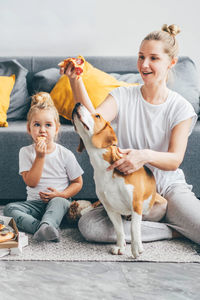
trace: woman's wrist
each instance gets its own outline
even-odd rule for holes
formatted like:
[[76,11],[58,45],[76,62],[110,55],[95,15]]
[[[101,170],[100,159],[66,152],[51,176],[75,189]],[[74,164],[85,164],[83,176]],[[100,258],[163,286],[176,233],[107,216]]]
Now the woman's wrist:
[[69,77],[68,76],[70,83],[70,85],[73,87],[79,86],[82,80],[82,78],[81,77],[77,78],[78,77],[71,77],[73,78]]
[[152,150],[148,149],[143,149],[145,150],[142,150],[143,155],[143,159],[144,165],[148,163],[150,163],[148,164],[152,163],[153,160],[152,155]]

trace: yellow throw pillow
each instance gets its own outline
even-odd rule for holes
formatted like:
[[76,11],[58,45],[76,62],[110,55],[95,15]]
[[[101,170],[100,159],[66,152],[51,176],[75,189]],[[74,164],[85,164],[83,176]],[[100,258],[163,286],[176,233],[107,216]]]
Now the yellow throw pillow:
[[10,101],[10,95],[12,91],[15,81],[15,75],[10,75],[12,76],[0,76],[0,127],[6,127],[8,126],[7,119],[7,111],[9,107]]
[[[84,83],[89,96],[95,108],[99,106],[105,99],[109,93],[109,92],[118,87],[123,86],[127,86],[138,85],[136,84],[132,84],[121,81],[119,81],[112,76],[94,67],[89,63],[85,60],[82,77]],[[73,99],[73,95],[68,77],[66,75],[62,75],[52,90],[50,94],[59,113],[63,117],[71,121],[72,112],[75,104]]]

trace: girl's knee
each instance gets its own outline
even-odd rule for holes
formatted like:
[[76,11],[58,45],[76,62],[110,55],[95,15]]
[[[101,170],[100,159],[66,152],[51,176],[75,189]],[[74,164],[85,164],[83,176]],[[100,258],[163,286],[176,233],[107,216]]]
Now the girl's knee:
[[63,202],[67,200],[61,197],[54,197],[56,198],[52,198],[49,203],[52,203],[50,204],[55,203],[65,203]]
[[15,205],[12,203],[7,204],[4,208],[3,211],[4,216],[11,217],[13,216],[13,213],[12,213],[15,208]]
[[61,206],[66,209],[67,207],[68,209],[71,203],[71,201],[65,198],[60,197],[56,197],[50,200],[52,201],[50,201],[51,205],[53,205],[55,204],[57,207],[59,203],[60,207]]

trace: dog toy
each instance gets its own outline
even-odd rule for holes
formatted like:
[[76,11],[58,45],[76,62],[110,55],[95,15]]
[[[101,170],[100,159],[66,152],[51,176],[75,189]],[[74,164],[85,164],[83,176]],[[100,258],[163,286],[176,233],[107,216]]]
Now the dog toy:
[[76,200],[78,201],[73,201],[70,206],[66,214],[66,219],[68,224],[72,226],[76,226],[78,222],[78,221],[82,215],[96,207],[100,205],[101,205],[100,201],[97,201],[93,203],[89,202],[91,201],[85,200]]

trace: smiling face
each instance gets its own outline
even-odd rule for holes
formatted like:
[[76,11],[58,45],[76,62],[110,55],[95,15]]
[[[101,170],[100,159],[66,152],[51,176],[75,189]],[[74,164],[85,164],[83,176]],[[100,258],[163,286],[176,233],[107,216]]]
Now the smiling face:
[[141,44],[139,51],[138,57],[137,66],[145,85],[160,84],[166,83],[169,70],[172,66],[176,63],[175,60],[170,58],[168,54],[164,52],[163,42],[162,41],[150,40],[144,40]]
[[56,124],[55,120],[54,115],[51,110],[39,110],[35,111],[31,118],[31,119],[28,123],[27,128],[28,132],[32,137],[35,143],[36,141],[37,143],[37,139],[41,137],[44,137],[46,142],[48,146],[52,145],[57,134],[59,129],[59,124]]

